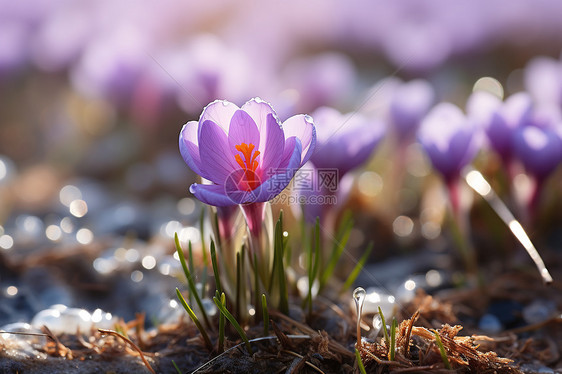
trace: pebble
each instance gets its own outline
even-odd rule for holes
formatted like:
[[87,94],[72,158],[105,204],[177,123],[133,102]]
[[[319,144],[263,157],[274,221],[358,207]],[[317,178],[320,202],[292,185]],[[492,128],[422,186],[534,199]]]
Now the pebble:
[[478,325],[479,329],[487,333],[498,333],[502,331],[504,327],[503,327],[501,322],[495,315],[491,314],[487,313],[489,314],[484,314],[481,318]]
[[547,320],[555,314],[556,310],[556,304],[552,301],[539,299],[534,301],[523,309],[523,318],[527,324],[532,324],[539,323]]

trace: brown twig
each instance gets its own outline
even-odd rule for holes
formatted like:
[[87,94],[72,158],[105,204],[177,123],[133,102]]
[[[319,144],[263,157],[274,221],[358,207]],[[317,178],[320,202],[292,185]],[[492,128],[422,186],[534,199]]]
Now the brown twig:
[[143,362],[152,374],[156,374],[156,373],[146,359],[143,353],[139,347],[133,342],[128,338],[117,332],[112,330],[100,329],[98,329],[99,332],[103,334],[116,336],[120,338],[126,342],[133,348],[138,352]]
[[[296,321],[289,317],[279,312],[273,310],[270,311],[270,315],[274,316],[283,320],[293,325],[299,329],[303,332],[311,336],[311,337],[320,336],[317,332],[308,326]],[[332,350],[337,352],[345,357],[351,358],[355,357],[354,353],[349,351],[345,347],[338,343],[330,339],[329,346]]]
[[[321,374],[325,374],[322,370],[310,362],[306,360],[305,359],[305,364],[307,365]],[[295,352],[287,350],[282,350],[282,352],[286,353],[298,358],[303,359],[305,357]]]
[[43,324],[42,329],[50,339],[54,341],[56,346],[56,352],[60,357],[64,357],[69,359],[73,359],[72,351],[60,342],[60,341],[45,324],[44,326]]

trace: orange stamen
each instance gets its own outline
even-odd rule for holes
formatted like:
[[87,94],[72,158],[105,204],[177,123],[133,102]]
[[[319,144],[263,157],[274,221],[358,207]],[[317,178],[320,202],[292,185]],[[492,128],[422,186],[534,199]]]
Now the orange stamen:
[[259,150],[254,151],[255,147],[252,143],[248,144],[244,143],[235,146],[236,150],[242,154],[235,155],[235,159],[238,164],[244,171],[244,179],[239,186],[241,189],[248,190],[252,190],[260,185],[259,177],[257,176],[256,171],[259,165],[258,161],[256,159],[260,154]]
[[260,153],[259,151],[252,152],[256,148],[251,142],[249,145],[245,143],[241,143],[240,145],[236,145],[235,148],[240,152],[241,152],[244,159],[239,155],[235,155],[235,159],[240,166],[244,169],[253,171],[255,172],[258,166],[258,163],[256,159]]

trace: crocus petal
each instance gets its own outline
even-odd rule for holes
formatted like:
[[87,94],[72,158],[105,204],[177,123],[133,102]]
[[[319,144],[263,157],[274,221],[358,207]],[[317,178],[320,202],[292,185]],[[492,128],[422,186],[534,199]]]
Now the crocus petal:
[[374,120],[373,120],[369,129],[368,133],[358,134],[359,139],[356,138],[354,142],[347,145],[349,150],[349,155],[346,160],[347,166],[349,168],[342,167],[340,171],[342,175],[358,165],[360,165],[367,161],[382,138],[385,132],[385,127],[384,123]]
[[229,175],[235,170],[239,168],[229,148],[229,143],[226,134],[218,125],[211,121],[207,120],[200,125],[199,134],[199,145],[201,160],[201,170],[205,178],[217,184],[223,184]]
[[534,126],[526,126],[517,130],[514,135],[514,146],[515,152],[529,173],[543,179],[547,177],[562,161],[562,142],[558,136],[553,130],[546,128],[541,128]]
[[226,195],[225,188],[223,185],[216,185],[192,184],[190,187],[190,192],[199,200],[209,205],[218,206],[223,206],[221,207],[236,205],[239,204],[233,200],[230,195]]
[[316,132],[313,120],[309,115],[296,115],[286,120],[282,125],[284,130],[286,140],[291,137],[295,136],[299,139],[302,145],[301,166],[309,160],[314,150],[316,143]]
[[201,163],[198,144],[198,139],[197,135],[198,129],[198,121],[190,121],[184,125],[180,133],[179,138],[179,144],[180,152],[184,160],[189,167],[197,174],[201,175]]
[[294,137],[286,138],[285,141],[285,145],[282,156],[281,157],[278,168],[287,168],[289,164],[295,148],[297,143],[297,138],[293,136]]
[[263,128],[267,122],[267,118],[270,113],[276,116],[275,112],[269,103],[266,102],[259,98],[253,98],[244,104],[241,108],[250,115],[257,125],[260,132],[264,130]]
[[423,117],[429,110],[434,101],[435,94],[432,86],[426,80],[417,79],[401,85],[394,93],[390,103],[390,108],[389,112],[397,134],[400,139],[404,139],[412,135],[416,131],[419,124]]
[[418,133],[418,139],[431,160],[434,167],[449,181],[457,177],[461,169],[472,160],[475,154],[478,137],[476,133],[474,124],[466,119],[461,110],[453,104],[443,102],[434,107],[422,121]]
[[263,156],[261,166],[263,178],[278,167],[281,162],[281,158],[278,156],[283,154],[285,145],[285,140],[283,131],[273,114],[268,114],[266,120],[266,138],[263,150]]
[[558,104],[562,103],[562,91],[560,83],[562,79],[562,65],[559,60],[550,57],[540,56],[532,59],[527,65],[524,70],[524,82],[525,86],[537,102],[546,103]]
[[301,160],[302,146],[298,138],[293,138],[295,143],[292,154],[286,167],[287,168],[281,169],[253,191],[255,195],[255,202],[262,202],[269,201],[280,193],[286,188],[301,165]]
[[215,100],[204,108],[199,120],[201,124],[208,120],[213,122],[221,127],[225,133],[228,133],[231,120],[235,112],[239,110],[238,106],[228,101],[224,100]]
[[237,110],[232,117],[228,133],[228,139],[233,156],[239,153],[234,147],[243,143],[252,144],[256,147],[256,152],[260,139],[260,133],[255,122],[249,114],[242,110]]

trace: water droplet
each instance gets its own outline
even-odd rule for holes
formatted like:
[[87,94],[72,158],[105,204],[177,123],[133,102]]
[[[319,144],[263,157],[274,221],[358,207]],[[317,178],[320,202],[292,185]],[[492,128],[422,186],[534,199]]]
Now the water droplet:
[[230,105],[230,102],[224,100],[222,101],[221,102],[224,107],[226,107]]
[[361,346],[361,326],[360,328],[361,317],[363,305],[365,300],[366,292],[362,287],[357,287],[353,292],[353,298],[356,305],[357,323],[357,346]]

